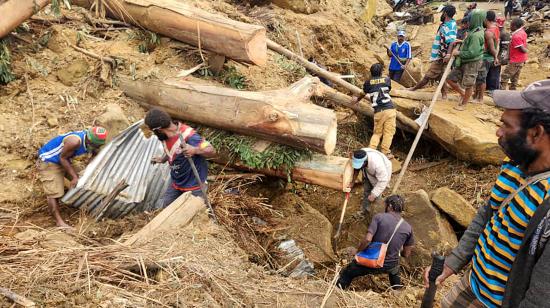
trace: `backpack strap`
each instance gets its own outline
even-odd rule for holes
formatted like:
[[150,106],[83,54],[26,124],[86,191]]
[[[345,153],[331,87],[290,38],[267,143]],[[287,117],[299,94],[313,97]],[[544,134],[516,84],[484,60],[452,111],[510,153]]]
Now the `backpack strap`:
[[501,203],[500,207],[507,205],[516,195],[528,186],[532,184],[548,178],[550,177],[550,171],[545,171],[547,172],[540,173],[526,179],[526,182],[523,184],[517,189],[512,193],[507,196]]
[[390,238],[386,244],[390,245],[389,244],[392,240],[396,232],[402,223],[403,223],[404,219],[402,218],[401,217],[395,228],[394,229],[394,230]]

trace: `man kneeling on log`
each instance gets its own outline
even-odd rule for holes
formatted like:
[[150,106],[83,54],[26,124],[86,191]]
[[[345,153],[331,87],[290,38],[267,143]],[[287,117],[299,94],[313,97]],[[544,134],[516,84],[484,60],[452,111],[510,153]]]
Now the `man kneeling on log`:
[[[202,184],[206,185],[206,181],[208,173],[208,165],[206,159],[216,156],[216,151],[209,142],[196,133],[194,129],[182,123],[174,121],[171,118],[165,111],[158,109],[151,109],[145,116],[145,123],[163,144],[165,153],[162,157],[152,157],[152,163],[169,163],[171,171],[171,183],[165,193],[163,203],[163,207],[167,207],[182,194],[187,191],[191,191],[193,195],[203,197],[200,185]],[[187,157],[191,157],[199,175],[201,183],[199,183],[195,177],[191,166]]]
[[404,208],[404,199],[398,195],[392,195],[385,200],[385,212],[375,215],[368,229],[367,234],[358,247],[357,251],[361,252],[372,244],[381,243],[387,244],[387,248],[382,267],[372,267],[361,265],[362,259],[356,257],[341,273],[337,285],[341,288],[346,290],[356,277],[372,274],[379,274],[388,273],[390,284],[392,288],[398,288],[402,287],[399,273],[399,258],[402,247],[402,257],[409,257],[413,248],[414,242],[412,227],[400,216]]

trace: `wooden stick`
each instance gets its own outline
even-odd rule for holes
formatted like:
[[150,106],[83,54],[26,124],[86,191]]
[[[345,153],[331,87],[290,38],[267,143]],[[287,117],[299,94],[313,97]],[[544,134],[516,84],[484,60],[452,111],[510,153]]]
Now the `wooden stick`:
[[345,198],[344,204],[343,205],[341,214],[337,229],[336,233],[334,236],[334,243],[340,234],[342,224],[345,214],[348,202],[350,198],[350,192],[347,192]]
[[335,287],[335,285],[339,276],[340,270],[340,266],[341,265],[337,264],[335,270],[335,275],[329,286],[329,287],[326,292],[322,302],[320,308],[324,308],[327,302]]
[[15,303],[20,305],[24,307],[35,307],[36,305],[34,302],[5,288],[0,287],[0,294],[6,297]]
[[113,189],[102,201],[95,211],[97,213],[98,213],[96,217],[96,222],[100,220],[103,216],[113,201],[120,193],[121,192],[129,186],[123,178]]
[[300,35],[296,29],[295,33],[296,33],[298,49],[301,57],[303,58],[304,56],[302,48],[301,40]]
[[86,55],[99,60],[109,63],[114,67],[116,64],[116,60],[110,57],[105,57],[101,56],[82,48],[76,46],[68,42],[67,42],[69,46],[78,51]]
[[400,184],[410,162],[410,161],[422,134],[427,125],[430,115],[435,105],[435,103],[449,74],[454,60],[454,55],[448,63],[437,88],[434,94],[430,104],[427,111],[427,115],[425,118],[416,135],[410,150],[402,167],[401,171],[395,184],[392,190],[392,194],[395,194]]

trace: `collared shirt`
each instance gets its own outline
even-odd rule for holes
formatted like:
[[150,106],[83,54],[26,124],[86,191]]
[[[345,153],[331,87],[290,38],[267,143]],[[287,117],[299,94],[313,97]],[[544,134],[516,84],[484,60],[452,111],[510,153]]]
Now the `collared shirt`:
[[493,211],[493,215],[478,240],[472,259],[472,270],[470,278],[470,282],[473,292],[482,303],[489,307],[499,307],[502,303],[503,296],[510,271],[519,249],[529,222],[538,206],[547,198],[550,187],[550,181],[546,179],[530,184],[520,192],[505,206],[501,206],[501,202],[526,182],[527,176],[518,166],[510,160],[506,160],[502,167],[496,182],[491,191],[489,203]]
[[404,41],[401,45],[397,42],[393,42],[390,48],[394,55],[398,57],[399,61],[392,55],[389,66],[389,70],[397,71],[402,70],[401,65],[405,64],[407,60],[412,58],[411,47],[409,42]]
[[457,25],[455,19],[450,20],[441,24],[437,32],[436,36],[432,45],[432,49],[430,59],[430,61],[434,61],[442,59],[446,56],[448,49],[449,45],[456,40],[457,30]]
[[523,27],[512,33],[511,39],[510,50],[510,63],[523,63],[527,61],[528,57],[527,53],[523,53],[520,49],[521,46],[527,47],[527,35]]
[[392,173],[392,166],[391,162],[385,155],[378,151],[373,149],[367,148],[363,148],[361,149],[367,152],[367,166],[362,169],[364,180],[367,180],[374,186],[370,193],[377,197],[381,196],[381,195],[390,182]]

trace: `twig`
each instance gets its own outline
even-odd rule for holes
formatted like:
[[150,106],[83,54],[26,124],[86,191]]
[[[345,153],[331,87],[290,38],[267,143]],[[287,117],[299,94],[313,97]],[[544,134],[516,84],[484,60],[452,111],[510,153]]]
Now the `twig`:
[[0,294],[1,294],[6,297],[13,301],[13,302],[25,307],[35,307],[36,304],[32,301],[5,288],[0,287]]
[[28,44],[32,44],[33,43],[32,41],[28,39],[23,37],[16,33],[11,33],[10,35],[15,38],[24,42]]
[[326,292],[322,302],[320,308],[324,308],[329,298],[333,291],[337,280],[339,276],[340,270],[340,266],[341,265],[337,264],[335,269],[335,273],[334,277],[331,282]]
[[30,133],[32,138],[32,136],[35,120],[35,111],[33,95],[30,89],[28,82],[28,78],[26,74],[24,76],[26,87],[27,94],[31,103],[32,113],[32,123],[30,129]]
[[109,63],[114,67],[116,64],[116,60],[110,57],[105,57],[101,56],[82,48],[76,46],[68,42],[67,42],[69,46],[78,51],[86,55],[99,60]]
[[202,60],[203,63],[206,63],[206,61],[203,55],[202,50],[201,43],[200,26],[198,22],[197,23],[197,31],[198,41],[198,45],[200,56]]

